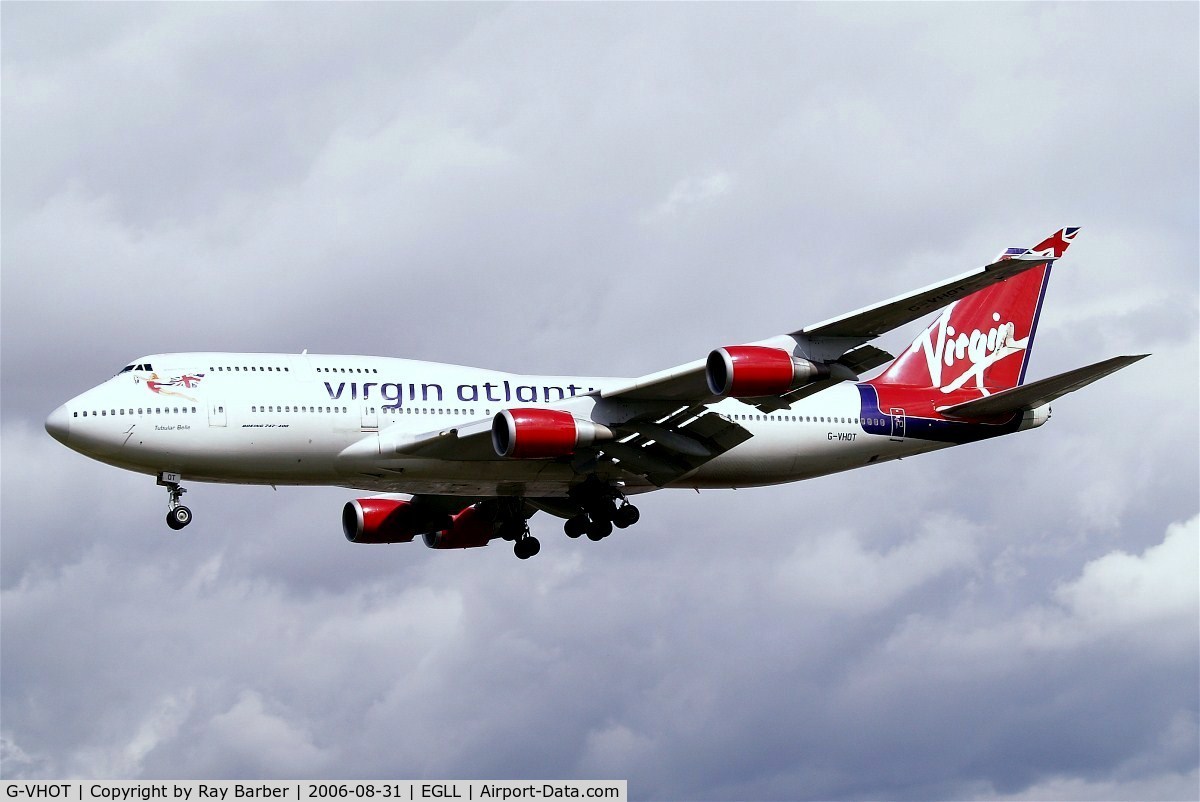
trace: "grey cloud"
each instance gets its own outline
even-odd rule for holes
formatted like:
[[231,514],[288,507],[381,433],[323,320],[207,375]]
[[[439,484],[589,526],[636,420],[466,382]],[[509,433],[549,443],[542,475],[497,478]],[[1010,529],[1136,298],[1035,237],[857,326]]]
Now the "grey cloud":
[[[1197,470],[1197,9],[1192,5],[794,6],[106,6],[3,4],[3,415],[1,771],[5,777],[126,776],[629,777],[635,798],[1183,798],[1196,796],[1198,578],[1175,551],[1195,537]],[[417,545],[371,548],[345,543],[337,514],[352,490],[191,486],[198,521],[183,536],[163,529],[163,493],[150,480],[83,460],[43,435],[40,422],[53,407],[144,353],[200,349],[367,352],[540,372],[635,375],[843,312],[962,270],[1067,223],[1085,230],[1053,277],[1031,370],[1043,376],[1116,353],[1154,351],[1153,358],[1055,404],[1052,423],[1031,433],[782,488],[646,496],[639,527],[599,544],[569,542],[549,519],[533,519],[544,552],[526,564],[501,547],[443,555]],[[899,351],[913,336],[905,330],[880,344]]]

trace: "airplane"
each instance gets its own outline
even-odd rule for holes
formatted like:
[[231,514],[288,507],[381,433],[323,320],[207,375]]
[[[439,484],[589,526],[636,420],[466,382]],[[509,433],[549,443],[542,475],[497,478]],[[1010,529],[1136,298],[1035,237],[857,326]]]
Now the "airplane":
[[[44,424],[49,434],[69,448],[109,465],[153,476],[168,490],[168,526],[181,530],[194,516],[180,501],[187,481],[268,485],[330,485],[377,493],[349,501],[342,510],[343,532],[351,543],[407,543],[420,536],[431,549],[481,548],[497,538],[512,542],[516,556],[525,560],[541,550],[527,523],[538,510],[563,519],[566,535],[598,541],[639,521],[640,513],[628,497],[663,488],[743,488],[799,481],[1038,427],[1050,418],[1050,402],[1148,356],[1119,356],[1026,384],[1025,376],[1049,275],[1080,229],[1063,228],[1032,248],[1009,248],[986,266],[841,316],[753,343],[717,348],[701,359],[636,378],[522,375],[433,362],[373,356],[246,353],[177,353],[140,356],[111,378],[53,410]],[[934,312],[939,314],[898,358],[868,343],[876,337]],[[859,376],[886,365],[874,379]]]

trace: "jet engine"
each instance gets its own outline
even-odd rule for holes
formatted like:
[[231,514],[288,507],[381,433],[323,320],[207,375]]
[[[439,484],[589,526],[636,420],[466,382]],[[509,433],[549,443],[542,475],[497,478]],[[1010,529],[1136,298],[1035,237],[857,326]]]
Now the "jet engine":
[[600,440],[613,439],[613,432],[604,425],[577,419],[567,411],[539,408],[504,409],[493,418],[492,437],[494,449],[499,456],[515,458],[552,458],[573,454],[576,448]]
[[795,356],[782,349],[762,346],[743,345],[720,348],[710,352],[706,366],[706,377],[710,391],[715,395],[739,398],[780,395],[817,379],[830,376],[830,368]]
[[451,516],[425,508],[409,501],[384,498],[353,499],[344,506],[342,517],[343,531],[350,542],[375,544],[410,542],[417,534],[449,527],[452,523]]
[[454,515],[450,526],[441,530],[423,533],[423,540],[430,549],[462,549],[486,546],[493,537],[497,536],[493,520],[477,507],[471,506]]

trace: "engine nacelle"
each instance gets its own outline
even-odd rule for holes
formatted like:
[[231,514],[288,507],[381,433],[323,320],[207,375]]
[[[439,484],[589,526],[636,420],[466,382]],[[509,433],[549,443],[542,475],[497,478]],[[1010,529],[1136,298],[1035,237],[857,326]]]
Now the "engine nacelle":
[[486,546],[491,539],[496,536],[495,527],[492,519],[475,506],[471,506],[464,509],[454,516],[449,527],[438,531],[425,533],[422,537],[427,547],[435,549],[449,549],[472,548]]
[[502,410],[493,418],[492,437],[494,449],[499,456],[515,458],[552,458],[573,454],[576,448],[600,440],[613,439],[613,432],[604,425],[577,419],[567,411],[539,408],[518,408]]
[[1051,418],[1051,408],[1049,404],[1046,404],[1024,412],[1020,426],[1020,430],[1025,430],[1038,427],[1046,423]]
[[450,526],[451,516],[425,508],[409,501],[384,498],[353,499],[344,506],[342,517],[343,530],[348,540],[355,543],[389,543],[410,542],[417,534]]
[[706,377],[710,391],[715,395],[739,398],[780,395],[810,382],[830,375],[830,368],[791,355],[788,351],[777,348],[762,346],[743,345],[720,348],[710,352],[706,366]]

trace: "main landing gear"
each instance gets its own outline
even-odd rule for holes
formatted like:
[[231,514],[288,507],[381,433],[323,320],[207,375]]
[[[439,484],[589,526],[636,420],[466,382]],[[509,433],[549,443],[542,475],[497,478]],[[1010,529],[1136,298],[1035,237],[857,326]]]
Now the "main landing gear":
[[636,523],[640,518],[640,512],[616,489],[602,483],[588,481],[576,488],[569,496],[581,509],[580,513],[566,520],[564,530],[568,537],[577,538],[585,534],[591,541],[599,541],[610,535],[614,528],[624,529]]
[[162,472],[158,475],[157,484],[166,487],[168,491],[168,512],[166,518],[167,525],[174,530],[179,530],[191,523],[193,516],[189,508],[180,503],[180,499],[186,491],[179,483],[181,477],[179,473]]
[[527,522],[523,519],[518,520],[511,520],[500,523],[498,527],[499,536],[503,539],[514,543],[514,553],[520,559],[524,560],[534,556],[540,552],[540,541],[531,534]]
[[519,502],[514,505],[500,508],[497,512],[495,525],[497,534],[503,539],[514,543],[514,553],[520,559],[524,560],[534,556],[540,552],[540,541],[530,533],[528,523],[523,511],[523,502]]

